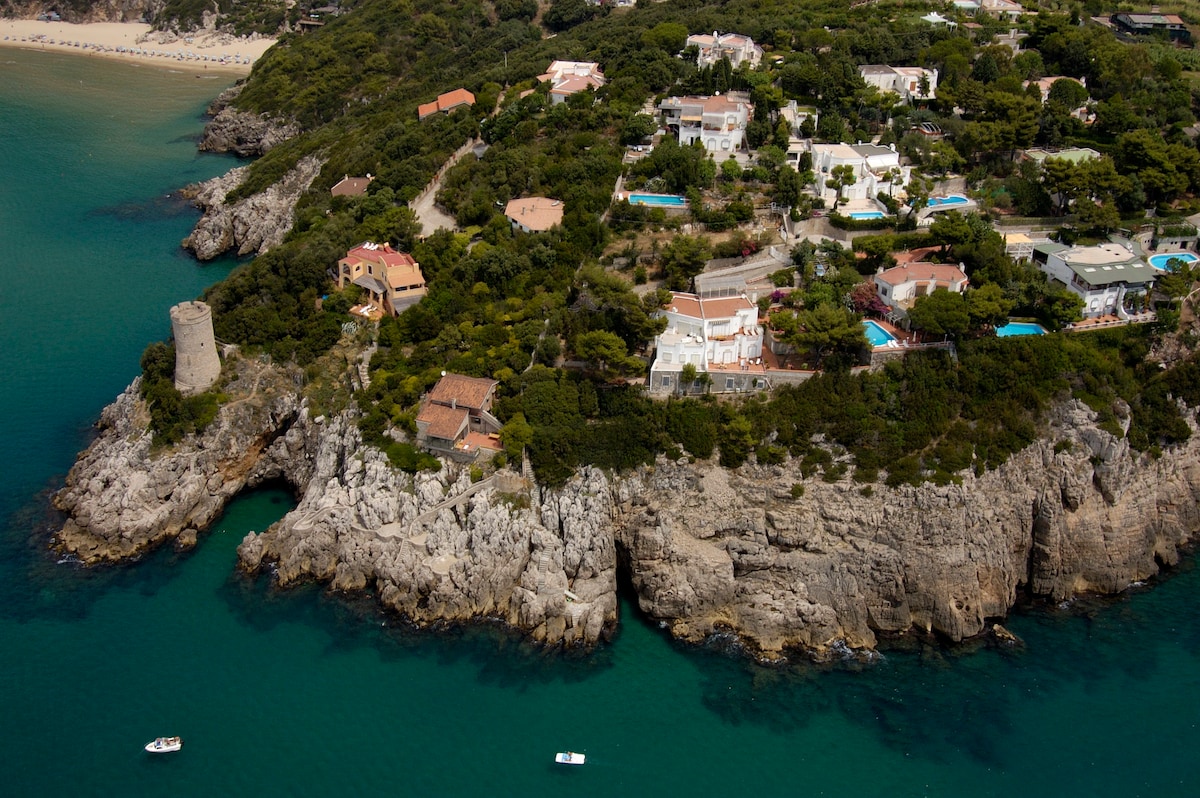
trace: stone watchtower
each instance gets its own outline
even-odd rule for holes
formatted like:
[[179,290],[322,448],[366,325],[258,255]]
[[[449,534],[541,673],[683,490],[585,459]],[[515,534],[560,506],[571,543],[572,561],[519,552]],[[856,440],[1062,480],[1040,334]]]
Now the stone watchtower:
[[170,309],[170,314],[176,350],[175,387],[184,395],[200,393],[210,387],[218,378],[221,366],[216,348],[211,310],[204,302],[190,301],[177,304]]

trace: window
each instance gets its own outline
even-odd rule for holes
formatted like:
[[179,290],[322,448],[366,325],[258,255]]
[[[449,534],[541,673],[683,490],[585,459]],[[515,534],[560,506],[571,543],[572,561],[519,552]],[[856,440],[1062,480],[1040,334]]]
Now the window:
[[671,385],[672,379],[669,375],[664,375],[661,379],[661,387],[670,387]]
[[727,390],[733,390],[735,386],[735,379],[732,377],[727,377],[725,386]]

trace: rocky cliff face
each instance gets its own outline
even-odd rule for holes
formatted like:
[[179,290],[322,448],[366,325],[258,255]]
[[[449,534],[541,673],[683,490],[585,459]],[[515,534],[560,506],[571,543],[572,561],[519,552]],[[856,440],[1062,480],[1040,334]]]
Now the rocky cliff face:
[[[248,167],[237,167],[222,176],[188,187],[182,192],[203,210],[203,215],[191,234],[182,241],[182,247],[191,250],[199,260],[210,260],[234,249],[238,255],[261,254],[280,244],[293,225],[296,203],[320,172],[324,162],[318,156],[307,156],[301,160],[278,181],[255,195],[233,202],[226,202],[227,195],[240,186],[248,171]],[[200,148],[207,151],[232,152],[244,157],[261,155],[299,133],[299,127],[293,123],[236,109],[231,104],[241,90],[240,84],[225,91],[208,107],[213,119],[206,125]]]
[[616,532],[646,613],[670,623],[675,635],[694,641],[721,630],[732,630],[767,657],[795,647],[819,653],[843,642],[853,647],[873,648],[879,633],[921,628],[956,641],[985,631],[988,621],[1006,615],[1022,589],[1057,600],[1086,592],[1115,593],[1177,561],[1182,548],[1200,527],[1200,443],[1194,435],[1189,444],[1157,461],[1131,452],[1126,442],[1096,428],[1086,407],[1074,402],[1059,409],[1046,439],[1018,454],[1002,467],[977,477],[966,474],[961,485],[865,489],[847,480],[833,485],[810,479],[800,500],[790,494],[799,477],[791,468],[746,466],[736,471],[663,463],[621,483],[622,513]]
[[588,470],[562,491],[539,491],[509,472],[473,486],[466,468],[447,464],[440,473],[411,476],[392,468],[381,451],[363,446],[351,411],[334,418],[312,418],[291,387],[293,374],[242,361],[237,379],[222,390],[234,398],[205,433],[167,451],[154,451],[148,430],[148,414],[134,384],[102,414],[100,437],[80,457],[54,503],[69,516],[56,544],[88,563],[126,559],[170,539],[190,546],[238,491],[281,477],[297,487],[299,506],[265,533],[249,535],[238,550],[243,566],[254,571],[269,563],[280,585],[307,578],[330,583],[335,590],[374,590],[382,603],[420,624],[496,617],[547,643],[592,644],[608,635],[616,623],[616,557],[610,522],[611,500],[604,475]]
[[393,470],[380,452],[362,445],[350,411],[335,418],[311,418],[287,373],[242,363],[240,377],[226,390],[234,397],[211,430],[169,452],[155,453],[149,445],[145,413],[133,387],[105,411],[100,438],[78,461],[55,503],[70,516],[57,542],[87,562],[125,558],[171,537],[190,544],[236,492],[271,478],[287,478],[300,496],[298,508],[263,533],[248,535],[238,550],[243,567],[253,571],[269,565],[280,585],[311,578],[341,590],[371,590],[383,604],[420,623],[497,617],[542,641],[589,644],[605,637],[616,623],[616,563],[628,568],[643,610],[686,640],[698,641],[716,632],[735,632],[756,653],[769,658],[797,648],[817,656],[837,647],[874,648],[878,634],[920,629],[958,640],[980,633],[1010,609],[1022,589],[1059,600],[1083,592],[1115,593],[1177,561],[1181,550],[1200,526],[1200,436],[1157,460],[1131,453],[1125,441],[1096,428],[1088,408],[1073,402],[1058,409],[1045,438],[996,471],[963,477],[962,485],[890,488],[806,480],[803,497],[792,498],[799,471],[786,466],[747,466],[731,472],[710,464],[660,463],[617,478],[587,469],[560,490],[541,490],[506,472],[476,486],[458,465],[414,477]]
[[257,114],[235,108],[232,104],[244,85],[240,83],[221,93],[209,106],[208,113],[213,118],[206,124],[199,147],[202,151],[219,152],[232,152],[241,157],[254,157],[263,155],[279,144],[299,134],[301,128],[293,122],[278,119],[266,114]]
[[205,212],[192,233],[181,242],[183,247],[191,250],[199,260],[210,260],[234,249],[238,255],[261,254],[281,244],[294,223],[294,212],[297,201],[320,172],[323,163],[317,156],[308,156],[302,160],[280,180],[259,193],[232,203],[226,202],[226,196],[241,184],[249,167],[237,167],[224,175],[188,188],[185,192]]

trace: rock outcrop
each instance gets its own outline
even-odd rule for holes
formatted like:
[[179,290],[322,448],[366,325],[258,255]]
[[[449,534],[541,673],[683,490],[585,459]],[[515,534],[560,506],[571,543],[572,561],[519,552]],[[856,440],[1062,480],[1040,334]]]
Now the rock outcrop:
[[300,196],[307,190],[321,170],[323,163],[317,156],[307,156],[301,160],[278,181],[261,192],[232,203],[226,201],[227,195],[241,184],[249,167],[237,167],[224,175],[188,188],[184,191],[205,212],[191,234],[182,241],[182,246],[192,251],[199,260],[210,260],[234,249],[238,255],[261,254],[281,244],[293,225],[295,206]]
[[447,464],[436,474],[407,475],[392,468],[383,453],[362,444],[350,409],[340,416],[311,418],[288,372],[247,362],[225,392],[234,397],[205,434],[162,453],[151,448],[145,410],[133,386],[104,412],[101,435],[74,467],[55,503],[70,516],[57,542],[87,562],[126,558],[169,538],[191,541],[238,491],[276,477],[296,485],[299,506],[262,534],[249,534],[238,549],[241,565],[252,572],[267,565],[282,586],[310,578],[344,591],[369,590],[386,606],[419,623],[498,618],[542,641],[590,644],[607,636],[616,622],[617,562],[628,569],[642,609],[684,640],[699,641],[715,633],[736,633],[754,653],[770,659],[797,648],[815,656],[846,647],[872,649],[881,635],[917,629],[957,640],[988,632],[1024,591],[1056,600],[1090,592],[1115,593],[1173,563],[1200,526],[1200,434],[1158,459],[1130,452],[1126,441],[1098,428],[1087,406],[1072,402],[1056,410],[1044,438],[992,472],[962,475],[962,484],[898,488],[801,478],[797,467],[747,465],[732,471],[710,464],[666,461],[617,477],[587,468],[559,490],[540,489],[505,471],[475,485],[463,467]]
[[219,96],[208,108],[213,117],[205,127],[199,146],[202,151],[225,153],[230,152],[245,158],[261,156],[279,144],[299,134],[301,128],[293,122],[282,121],[267,114],[257,114],[235,108],[230,103],[241,87],[237,86]]
[[983,632],[1014,605],[1020,590],[1059,600],[1083,593],[1116,593],[1178,561],[1181,549],[1200,528],[1200,443],[1196,440],[1157,460],[1130,452],[1127,442],[1095,427],[1087,407],[1075,402],[1060,407],[1045,440],[1023,450],[998,469],[978,476],[964,473],[962,485],[889,488],[807,480],[802,499],[791,498],[800,474],[791,468],[747,466],[732,472],[710,465],[680,466],[665,461],[627,480],[620,489],[626,507],[616,534],[636,586],[643,611],[670,624],[675,635],[697,641],[717,631],[733,630],[766,657],[797,647],[820,654],[838,645],[874,648],[878,633],[902,632],[915,627],[957,641]]
[[[324,162],[314,154],[302,159],[279,180],[257,194],[232,202],[227,201],[228,195],[240,186],[248,173],[250,167],[237,167],[222,176],[185,188],[182,193],[203,210],[203,215],[181,245],[201,260],[210,260],[234,249],[238,255],[261,254],[280,244],[293,225],[296,203],[321,171]],[[232,152],[242,157],[261,156],[279,144],[299,134],[301,128],[293,122],[237,109],[233,104],[245,84],[240,83],[222,92],[209,106],[208,113],[213,117],[205,127],[200,144],[201,151]]]

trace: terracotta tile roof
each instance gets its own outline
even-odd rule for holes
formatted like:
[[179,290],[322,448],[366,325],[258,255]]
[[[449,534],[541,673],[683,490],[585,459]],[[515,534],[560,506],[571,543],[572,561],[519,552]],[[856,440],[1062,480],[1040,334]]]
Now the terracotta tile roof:
[[455,441],[467,424],[469,413],[465,407],[454,408],[432,402],[427,402],[420,412],[416,419],[418,423],[428,424],[426,431],[426,436]]
[[911,282],[926,282],[932,280],[938,285],[944,285],[949,287],[956,283],[965,281],[967,277],[957,266],[949,264],[940,264],[917,262],[890,268],[876,275],[876,279],[889,285],[895,286]]
[[455,374],[445,374],[428,394],[430,402],[446,405],[456,402],[459,408],[469,408],[477,411],[483,408],[491,393],[498,384],[496,381],[484,378],[476,378]]
[[711,319],[730,318],[736,315],[737,311],[754,307],[745,296],[710,298],[702,299],[693,294],[673,293],[670,307],[673,312],[699,319]]
[[563,203],[559,200],[543,197],[528,197],[511,200],[506,206],[505,215],[512,221],[533,231],[540,232],[548,230],[557,224],[561,223],[563,215]]
[[419,119],[423,119],[438,112],[439,109],[437,100],[417,106]]
[[464,88],[461,88],[439,95],[437,99],[438,109],[442,111],[449,111],[457,107],[464,105],[473,105],[475,102],[475,96]]

